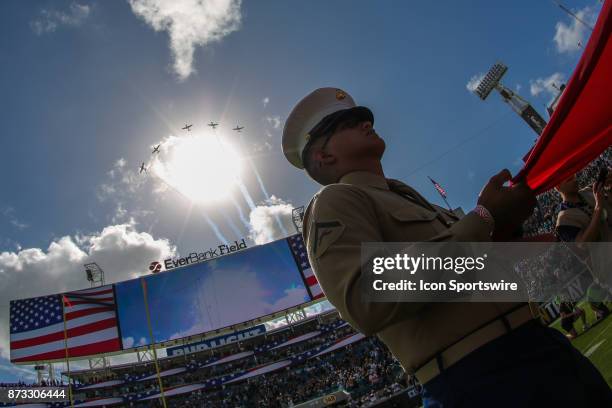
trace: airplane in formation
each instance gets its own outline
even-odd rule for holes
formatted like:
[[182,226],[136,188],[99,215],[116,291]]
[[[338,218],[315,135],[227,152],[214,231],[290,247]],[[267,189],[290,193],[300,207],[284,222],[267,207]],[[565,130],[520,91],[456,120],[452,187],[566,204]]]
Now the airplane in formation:
[[192,126],[194,125],[192,124],[185,124],[185,126],[181,129],[184,130],[190,131]]
[[212,121],[207,125],[213,128],[213,129],[217,129],[216,128],[219,124],[215,122],[212,122]]
[[144,162],[143,161],[140,167],[139,173],[147,172],[147,169]]
[[159,147],[160,149],[161,144],[157,144],[159,145],[155,146],[152,152],[152,154],[159,153],[160,153]]
[[244,129],[244,126],[239,126],[237,125],[236,127],[231,130],[233,130],[239,132],[241,132],[242,129]]

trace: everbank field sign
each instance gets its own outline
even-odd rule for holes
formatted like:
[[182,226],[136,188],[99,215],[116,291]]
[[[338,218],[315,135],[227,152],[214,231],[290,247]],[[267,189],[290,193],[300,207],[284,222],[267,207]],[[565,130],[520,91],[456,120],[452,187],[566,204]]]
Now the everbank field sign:
[[240,241],[234,241],[234,244],[230,245],[222,244],[215,248],[210,248],[209,250],[202,252],[191,252],[188,256],[174,259],[170,258],[164,260],[160,262],[158,261],[151,262],[149,266],[149,272],[156,273],[162,271],[162,267],[166,270],[170,270],[182,266],[184,266],[203,261],[212,259],[242,250],[247,248],[247,246],[244,238]]

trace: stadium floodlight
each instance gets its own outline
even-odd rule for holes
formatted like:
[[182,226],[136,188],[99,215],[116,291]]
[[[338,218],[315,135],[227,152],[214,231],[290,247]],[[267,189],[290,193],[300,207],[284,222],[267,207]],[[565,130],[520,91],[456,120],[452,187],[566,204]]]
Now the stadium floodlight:
[[48,383],[55,381],[55,371],[52,363],[45,363],[43,364],[39,364],[34,366],[34,370],[36,371],[38,384],[40,384],[44,381]]
[[499,84],[501,79],[506,72],[508,68],[507,66],[500,62],[494,64],[480,82],[474,91],[482,100],[486,99],[493,89],[496,89]]
[[100,286],[104,286],[104,272],[94,261],[93,263],[89,263],[84,265],[87,279],[90,283],[91,287]]
[[304,206],[300,206],[302,207],[293,208],[292,213],[292,221],[298,233],[302,232],[303,223],[304,211]]
[[500,81],[509,68],[501,62],[496,62],[479,83],[473,91],[480,99],[485,100],[491,92],[495,89],[500,93],[504,102],[508,103],[515,112],[539,135],[542,133],[547,123],[533,107],[531,104],[515,92],[504,86]]

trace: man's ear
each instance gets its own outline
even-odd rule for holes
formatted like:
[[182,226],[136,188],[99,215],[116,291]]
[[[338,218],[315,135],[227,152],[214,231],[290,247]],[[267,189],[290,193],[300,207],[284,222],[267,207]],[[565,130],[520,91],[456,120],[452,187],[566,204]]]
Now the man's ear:
[[316,162],[320,163],[320,165],[327,165],[325,166],[333,165],[337,160],[336,156],[335,156],[324,151],[320,149],[319,149],[314,152],[313,157]]

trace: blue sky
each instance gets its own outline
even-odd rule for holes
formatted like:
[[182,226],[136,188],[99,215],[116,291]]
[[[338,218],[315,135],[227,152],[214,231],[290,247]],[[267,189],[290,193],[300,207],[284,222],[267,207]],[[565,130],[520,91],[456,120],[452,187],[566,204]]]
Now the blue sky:
[[[442,203],[426,176],[431,176],[447,190],[450,204],[470,210],[485,180],[504,167],[517,171],[522,157],[536,136],[495,94],[483,103],[466,89],[467,82],[499,60],[510,66],[503,82],[526,97],[542,114],[555,89],[551,85],[569,77],[582,52],[577,41],[587,42],[589,32],[548,0],[441,2],[314,1],[218,2],[218,8],[191,0],[176,1],[178,16],[160,1],[157,14],[142,1],[5,1],[0,4],[0,75],[2,139],[0,221],[0,327],[7,325],[8,299],[35,296],[86,287],[82,264],[96,261],[105,271],[109,283],[142,275],[151,261],[200,250],[245,237],[250,246],[291,234],[290,207],[306,204],[319,187],[286,162],[279,148],[282,126],[294,103],[318,86],[339,86],[375,112],[377,132],[388,142],[383,162],[387,176],[405,180],[435,203]],[[241,185],[226,188],[230,198],[212,203],[195,203],[160,178],[153,165],[147,175],[136,173],[141,162],[168,161],[174,148],[188,137],[231,143],[242,161]],[[233,162],[222,161],[218,167],[198,169],[189,181],[192,186],[206,188],[226,173],[233,177]],[[601,6],[596,0],[568,0],[564,4],[592,23]],[[8,334],[0,329],[0,382],[21,375],[6,364]],[[162,142],[162,155],[151,157],[151,147]],[[215,134],[204,125],[212,120],[221,123]],[[185,123],[195,124],[190,134],[180,129]],[[246,126],[241,135],[230,130],[238,124]],[[215,159],[202,152],[202,165]]]

